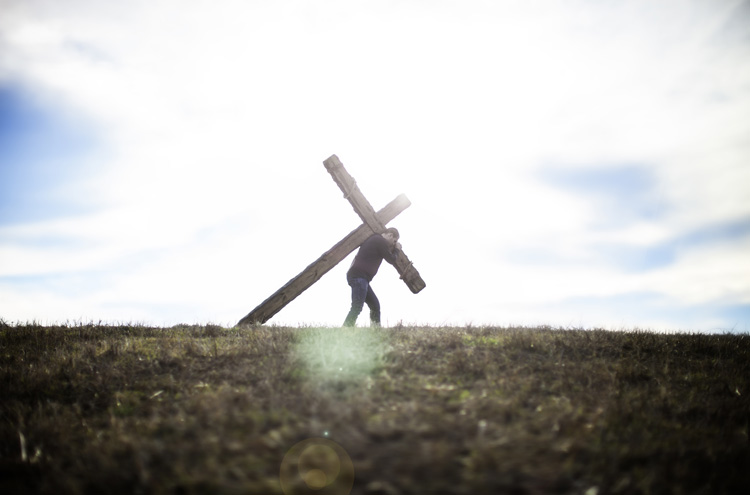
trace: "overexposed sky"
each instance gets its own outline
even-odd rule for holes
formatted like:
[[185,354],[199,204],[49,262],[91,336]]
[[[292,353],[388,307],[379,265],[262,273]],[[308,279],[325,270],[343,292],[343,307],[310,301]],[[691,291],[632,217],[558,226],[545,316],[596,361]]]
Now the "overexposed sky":
[[[400,229],[404,248],[428,285],[414,296],[386,264],[372,284],[382,303],[384,323],[531,325],[709,331],[750,330],[750,2],[744,1],[333,1],[136,1],[132,2],[0,0],[0,316],[7,321],[90,321],[233,324],[358,225],[359,220],[325,170],[321,162],[336,153],[377,210],[402,192],[414,203],[390,224]],[[268,323],[338,326],[348,311],[347,258]]]

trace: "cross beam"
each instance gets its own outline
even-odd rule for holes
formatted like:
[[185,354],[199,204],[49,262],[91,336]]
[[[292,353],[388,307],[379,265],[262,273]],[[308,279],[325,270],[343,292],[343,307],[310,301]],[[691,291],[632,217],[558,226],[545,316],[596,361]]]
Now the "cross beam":
[[[333,154],[324,164],[355,209],[365,223],[353,231],[259,305],[239,321],[237,325],[261,324],[266,322],[357,248],[374,233],[382,233],[385,229],[385,225],[411,204],[407,197],[402,194],[376,213],[359,190],[354,180],[343,167],[337,157]],[[426,285],[403,252],[398,250],[396,269],[412,291],[417,294]]]

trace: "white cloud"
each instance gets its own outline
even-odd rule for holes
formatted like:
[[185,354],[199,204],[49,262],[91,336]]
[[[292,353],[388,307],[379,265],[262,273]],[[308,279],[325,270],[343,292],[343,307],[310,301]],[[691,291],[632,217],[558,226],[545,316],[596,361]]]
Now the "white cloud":
[[[377,282],[394,313],[417,322],[504,321],[556,315],[550,306],[575,297],[616,296],[654,289],[679,304],[730,300],[747,303],[750,288],[738,281],[727,262],[749,264],[739,242],[681,253],[675,263],[645,275],[592,261],[603,243],[653,248],[704,226],[750,217],[747,134],[750,99],[747,39],[736,35],[735,17],[746,16],[742,2],[631,2],[615,5],[590,1],[533,3],[497,2],[182,2],[161,0],[118,4],[95,2],[10,2],[1,22],[0,80],[19,81],[46,101],[95,123],[109,150],[91,194],[105,209],[86,217],[0,230],[0,276],[93,272],[108,290],[56,304],[50,294],[43,305],[52,319],[84,312],[145,319],[174,318],[183,303],[196,317],[229,322],[248,311],[359,223],[320,163],[336,152],[377,209],[404,191],[415,204],[397,219],[407,252],[429,283],[424,293],[412,297],[385,267]],[[660,217],[595,230],[590,225],[602,215],[586,197],[538,181],[540,166],[565,168],[618,166],[635,163],[651,168],[666,208]],[[348,292],[340,265],[274,321],[339,323],[338,300],[345,311]],[[510,251],[548,250],[567,263],[510,263]],[[14,297],[10,318],[27,318],[42,311]],[[36,236],[71,240],[70,245],[28,243]],[[698,278],[702,284],[688,291],[689,281]]]

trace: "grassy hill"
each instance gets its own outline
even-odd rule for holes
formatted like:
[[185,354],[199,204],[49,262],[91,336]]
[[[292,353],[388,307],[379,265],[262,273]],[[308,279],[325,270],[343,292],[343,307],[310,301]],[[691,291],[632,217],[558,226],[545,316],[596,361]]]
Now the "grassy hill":
[[[561,330],[547,328],[411,327],[365,329],[259,327],[250,329],[192,326],[165,327],[80,325],[50,326],[0,324],[0,491],[6,493],[282,494],[281,460],[288,463],[283,482],[292,493],[346,493],[353,473],[352,494],[508,493],[519,494],[744,494],[750,486],[750,336]],[[317,447],[302,454],[293,447],[311,438]]]

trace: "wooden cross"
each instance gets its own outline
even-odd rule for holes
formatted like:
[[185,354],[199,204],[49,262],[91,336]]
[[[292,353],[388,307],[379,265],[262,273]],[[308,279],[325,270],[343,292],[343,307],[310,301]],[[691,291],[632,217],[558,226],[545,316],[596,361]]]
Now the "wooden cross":
[[[376,213],[373,208],[361,192],[355,181],[347,171],[336,155],[333,155],[323,162],[326,168],[364,223],[340,241],[249,313],[239,321],[237,325],[263,324],[290,302],[312,285],[359,246],[374,233],[380,234],[386,230],[385,225],[412,204],[404,194],[400,195]],[[426,286],[420,275],[403,251],[397,248],[396,255],[395,268],[411,291],[416,294]]]

